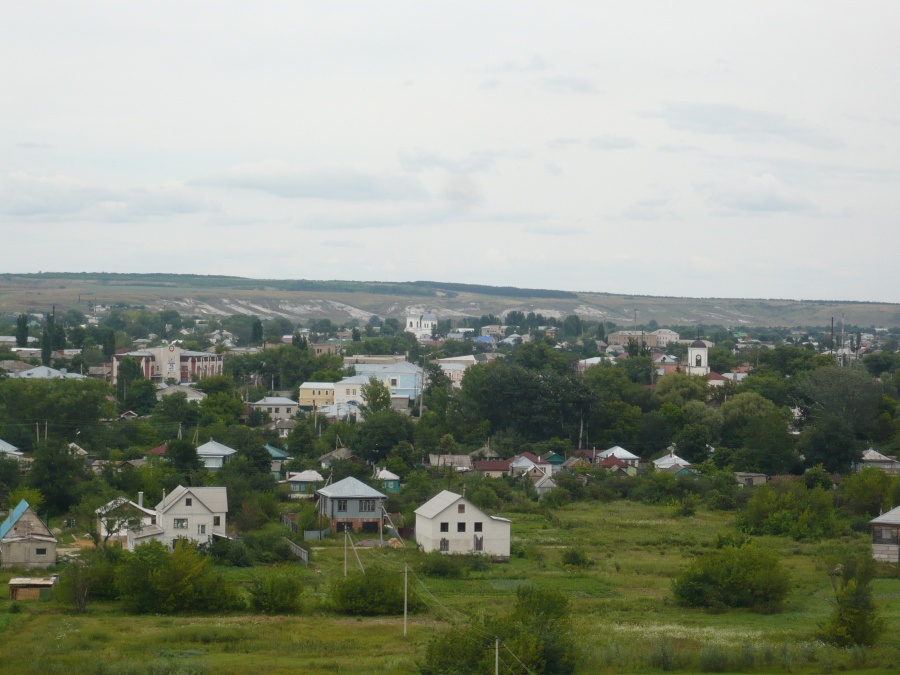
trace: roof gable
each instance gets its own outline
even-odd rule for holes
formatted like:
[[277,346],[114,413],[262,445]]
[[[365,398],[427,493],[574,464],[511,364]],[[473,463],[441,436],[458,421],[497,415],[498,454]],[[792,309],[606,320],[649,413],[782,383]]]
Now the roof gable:
[[40,525],[40,532],[33,532],[29,533],[55,538],[47,527],[26,501],[23,498],[0,526],[0,539],[7,537],[22,517],[29,513]]

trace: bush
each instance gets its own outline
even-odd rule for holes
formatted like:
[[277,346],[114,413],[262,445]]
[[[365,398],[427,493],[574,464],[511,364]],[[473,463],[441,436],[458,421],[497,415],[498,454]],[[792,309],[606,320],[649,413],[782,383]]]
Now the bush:
[[152,541],[138,546],[134,553],[125,558],[116,575],[116,586],[127,610],[136,613],[155,613],[168,614],[189,611],[215,611],[233,609],[242,606],[236,589],[211,567],[209,558],[198,550],[195,544],[185,541],[177,542],[174,551],[170,552],[159,542]]
[[289,574],[279,573],[266,574],[262,579],[255,579],[249,588],[252,609],[267,614],[278,614],[294,612],[299,608],[299,602],[302,589],[302,581],[297,577]]
[[451,555],[443,554],[437,551],[433,551],[426,555],[420,566],[420,571],[424,574],[431,577],[460,578],[465,576],[471,571],[482,571],[487,569],[489,563],[486,556],[478,555]]
[[584,568],[592,566],[593,562],[583,549],[576,547],[570,547],[563,551],[562,556],[562,561],[564,565]]
[[753,488],[752,495],[745,509],[738,515],[737,524],[740,529],[749,534],[789,535],[796,539],[818,539],[835,536],[841,531],[841,524],[834,509],[832,492],[819,487],[808,488],[801,480],[773,479],[769,484]]
[[[350,572],[347,577],[337,579],[332,583],[331,592],[332,605],[336,611],[343,614],[369,616],[402,614],[404,594],[403,585],[403,574],[396,572],[390,572],[374,566],[364,573],[360,571]],[[419,606],[417,597],[410,586],[408,607],[412,609]]]
[[677,602],[684,606],[718,608],[747,608],[762,612],[779,611],[790,588],[790,579],[788,573],[781,565],[775,554],[752,543],[745,543],[739,546],[725,546],[701,555],[678,574],[673,583],[673,589]]

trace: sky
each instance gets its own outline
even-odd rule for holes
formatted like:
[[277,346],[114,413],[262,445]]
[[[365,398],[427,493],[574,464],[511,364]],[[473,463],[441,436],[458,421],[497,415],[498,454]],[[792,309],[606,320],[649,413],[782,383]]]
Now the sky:
[[0,243],[3,272],[166,272],[284,279],[423,280],[644,295],[779,298],[900,302],[900,90],[899,2],[741,1],[728,2],[420,2],[106,2],[10,0],[0,22]]

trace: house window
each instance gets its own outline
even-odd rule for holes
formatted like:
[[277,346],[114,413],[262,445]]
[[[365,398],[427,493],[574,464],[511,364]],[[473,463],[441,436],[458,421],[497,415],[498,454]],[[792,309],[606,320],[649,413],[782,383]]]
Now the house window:
[[440,551],[443,552],[448,552],[449,550],[449,540],[443,537],[440,541]]
[[202,535],[206,534],[206,525],[204,524],[199,524],[198,527],[198,535]]
[[366,499],[360,501],[360,512],[375,512],[375,499]]
[[482,532],[483,528],[483,526],[482,522],[475,522],[474,525],[474,532]]
[[449,523],[445,522],[441,522],[443,523],[440,523],[440,532],[449,532]]
[[289,407],[285,409],[286,414],[290,415],[291,413],[291,407],[290,409]]
[[220,516],[214,516],[213,519],[213,526],[216,527],[220,526],[221,519]]
[[457,525],[457,532],[462,533],[466,532],[466,523],[464,522],[458,522]]
[[47,554],[47,549],[45,548],[38,548],[35,550],[35,554],[39,556],[43,556]]
[[275,413],[278,414],[279,414],[280,410],[279,406],[278,408],[277,406],[274,410]]
[[393,387],[397,387],[398,385],[398,379],[396,378],[391,378],[391,386]]
[[346,394],[349,395],[350,395],[350,389],[348,389],[350,388],[346,389]]
[[459,504],[458,507],[458,513],[463,514],[461,513],[465,513],[465,504]]
[[337,510],[340,512],[346,512],[347,510],[347,500],[345,499],[338,499],[337,502]]
[[173,529],[188,529],[188,519],[184,518],[175,518],[173,524]]
[[192,498],[186,498],[185,501],[185,505],[188,506],[192,506]]

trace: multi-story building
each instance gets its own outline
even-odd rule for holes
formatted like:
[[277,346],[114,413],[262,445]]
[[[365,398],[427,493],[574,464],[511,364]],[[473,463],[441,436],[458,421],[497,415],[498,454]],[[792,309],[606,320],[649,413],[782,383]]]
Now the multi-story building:
[[159,383],[173,380],[178,383],[185,383],[215,375],[222,375],[224,359],[223,354],[186,350],[174,344],[170,344],[126,353],[115,354],[112,361],[111,383],[116,385],[119,366],[124,358],[131,357],[139,363],[144,379]]

